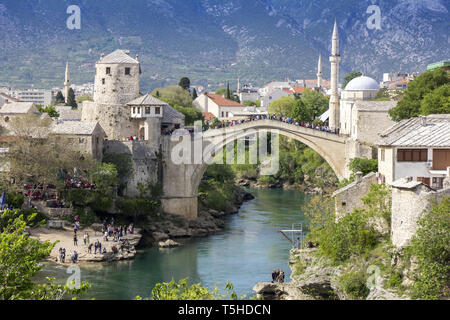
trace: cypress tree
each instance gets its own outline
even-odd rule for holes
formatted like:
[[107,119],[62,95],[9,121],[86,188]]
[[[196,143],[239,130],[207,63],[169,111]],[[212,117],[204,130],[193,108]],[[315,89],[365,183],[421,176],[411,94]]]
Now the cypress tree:
[[58,91],[56,97],[56,102],[59,103],[64,103],[65,99],[61,91]]
[[229,82],[227,82],[227,88],[226,97],[227,99],[231,99],[231,94],[230,89]]
[[194,88],[192,93],[192,97],[194,101],[198,96],[196,89]]
[[76,101],[74,92],[72,88],[70,88],[68,93],[68,97],[66,105],[69,106],[71,106],[73,108],[77,108],[78,106]]

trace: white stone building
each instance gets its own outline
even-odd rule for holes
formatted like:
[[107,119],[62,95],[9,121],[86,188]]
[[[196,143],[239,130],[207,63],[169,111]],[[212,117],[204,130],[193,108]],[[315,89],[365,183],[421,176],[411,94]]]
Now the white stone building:
[[217,94],[213,94],[203,93],[193,102],[196,107],[203,113],[211,113],[220,120],[231,120],[235,115],[237,113],[243,112],[247,107],[235,101],[227,99],[222,96]]
[[24,102],[31,102],[33,103],[42,105],[44,107],[51,105],[54,101],[54,98],[52,90],[51,90],[50,90],[28,89],[30,90],[17,90],[13,92],[13,96],[17,99]]
[[18,99],[17,99],[10,95],[2,92],[0,92],[0,108],[4,105],[9,103],[20,102],[22,102]]
[[431,115],[424,117],[418,117],[401,121],[380,134],[381,138],[377,143],[379,150],[378,155],[379,171],[383,182],[390,184],[399,179],[407,177],[411,177],[416,181],[420,181],[434,189],[442,189],[444,180],[447,175],[447,168],[450,167],[450,114],[443,114],[441,115]]
[[277,100],[283,97],[285,97],[289,96],[293,94],[292,89],[291,87],[287,89],[282,89],[278,88],[271,91],[267,94],[261,98],[261,108],[268,108],[272,102]]

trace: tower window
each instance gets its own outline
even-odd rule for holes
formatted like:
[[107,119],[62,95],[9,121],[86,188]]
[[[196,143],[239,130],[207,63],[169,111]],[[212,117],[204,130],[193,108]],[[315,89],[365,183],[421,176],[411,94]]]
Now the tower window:
[[159,107],[155,107],[155,114],[159,115],[161,112],[161,108]]
[[128,67],[126,67],[125,70],[125,75],[130,75],[130,73],[131,69]]
[[102,84],[105,85],[105,78],[102,78]]
[[150,114],[151,112],[150,107],[145,107],[145,114]]
[[108,67],[106,69],[106,74],[109,75],[111,74],[111,69],[112,68]]

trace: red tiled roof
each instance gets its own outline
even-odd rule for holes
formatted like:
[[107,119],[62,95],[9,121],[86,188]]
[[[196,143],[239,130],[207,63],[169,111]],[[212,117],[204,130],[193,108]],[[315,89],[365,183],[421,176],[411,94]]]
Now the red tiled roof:
[[294,87],[292,88],[295,93],[302,93],[304,92],[306,88],[304,87]]
[[215,115],[209,112],[203,112],[202,114],[205,120],[205,121],[209,121],[215,118],[216,118]]
[[4,96],[6,98],[15,102],[21,102],[21,100],[15,98],[2,92],[0,92],[0,95]]
[[245,106],[241,104],[232,100],[227,99],[220,95],[216,94],[206,94],[211,100],[219,106],[224,106],[239,107],[243,107]]

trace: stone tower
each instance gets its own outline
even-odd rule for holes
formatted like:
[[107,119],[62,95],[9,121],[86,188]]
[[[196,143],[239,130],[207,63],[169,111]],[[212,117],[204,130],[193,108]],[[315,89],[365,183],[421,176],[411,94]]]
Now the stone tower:
[[317,80],[317,87],[320,88],[322,87],[322,62],[321,55],[319,55],[318,67]]
[[65,74],[64,91],[64,95],[65,101],[67,104],[68,100],[69,91],[71,84],[70,79],[69,66],[67,61],[66,66]]
[[340,121],[339,119],[340,113],[338,86],[339,76],[339,65],[340,61],[339,46],[339,40],[338,29],[336,20],[335,20],[333,33],[332,38],[332,50],[330,58],[331,68],[331,95],[329,105],[329,125],[331,130],[339,129],[339,125]]
[[120,140],[125,137],[134,136],[138,130],[134,122],[130,121],[131,117],[130,110],[126,103],[134,100],[139,97],[141,68],[138,59],[130,56],[129,51],[121,50],[117,50],[106,56],[102,56],[96,64],[94,87],[94,101],[83,103],[82,114],[82,121],[89,122],[99,122],[110,140],[116,139]]

